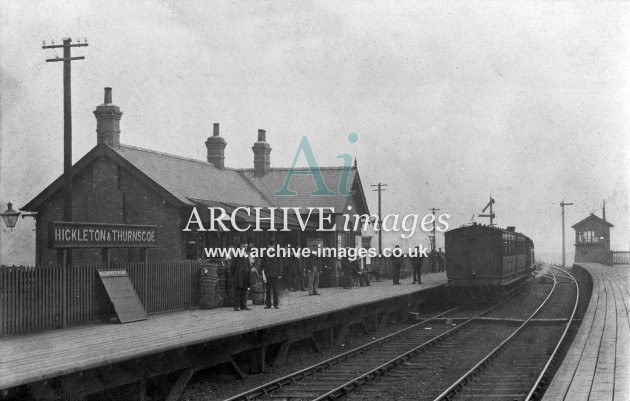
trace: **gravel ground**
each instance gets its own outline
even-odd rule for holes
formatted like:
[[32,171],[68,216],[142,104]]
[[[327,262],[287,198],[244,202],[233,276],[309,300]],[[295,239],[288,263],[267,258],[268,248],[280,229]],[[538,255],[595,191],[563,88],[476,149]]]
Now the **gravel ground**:
[[[382,401],[421,400],[431,400],[476,363],[494,344],[498,344],[514,327],[488,324],[485,329],[468,334],[465,338],[450,339],[436,348],[415,358],[386,376],[371,383],[346,397],[345,399],[356,400],[368,399]],[[523,379],[524,387],[534,380],[555,345],[555,342],[564,328],[559,324],[557,327],[534,326],[527,328],[519,335],[520,339],[515,347],[510,347],[495,360],[492,367],[482,375],[483,380],[479,380],[457,399],[470,400],[473,395],[510,393],[500,386],[514,366],[527,367],[527,372],[518,372],[517,380]],[[546,296],[551,289],[552,284],[548,280],[535,279],[520,293],[507,304],[499,307],[491,314],[495,316],[521,318],[532,312]],[[558,293],[551,298],[551,311],[545,312],[545,317],[566,317],[568,306],[561,302],[574,296],[574,292],[564,279]],[[518,398],[506,396],[495,399],[511,401]],[[510,386],[519,387],[513,382]]]
[[233,373],[230,367],[224,366],[205,370],[196,374],[187,387],[181,399],[187,401],[215,400],[229,397],[265,383],[295,371],[312,365],[335,355],[392,333],[408,326],[408,324],[393,323],[376,332],[372,332],[367,335],[357,331],[350,332],[343,347],[324,348],[321,353],[315,353],[308,344],[297,344],[291,348],[284,366],[277,368],[268,368],[264,373],[252,375],[243,380],[239,380]]
[[[479,324],[464,332],[459,333],[409,361],[394,371],[353,393],[347,398],[351,400],[359,400],[366,399],[383,401],[406,400],[431,400],[452,381],[463,374],[470,368],[482,357],[504,339],[506,335],[514,329],[503,325]],[[482,343],[478,340],[483,337]]]

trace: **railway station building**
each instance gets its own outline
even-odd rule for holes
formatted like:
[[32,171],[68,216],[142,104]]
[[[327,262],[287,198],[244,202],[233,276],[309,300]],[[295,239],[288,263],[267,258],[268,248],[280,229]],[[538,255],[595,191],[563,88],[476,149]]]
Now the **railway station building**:
[[[207,160],[197,160],[168,154],[149,149],[121,144],[120,122],[123,112],[113,103],[111,88],[105,88],[105,102],[96,107],[96,145],[72,167],[72,214],[74,222],[157,225],[157,247],[149,251],[148,260],[153,261],[205,258],[204,247],[226,247],[246,241],[261,247],[273,236],[280,245],[304,246],[353,247],[361,243],[361,230],[344,231],[344,214],[369,214],[363,188],[356,163],[351,167],[318,167],[319,173],[332,195],[310,195],[318,189],[310,168],[303,169],[299,174],[291,174],[289,188],[293,195],[275,195],[283,186],[291,169],[271,167],[271,149],[264,130],[260,130],[253,146],[253,167],[243,169],[226,167],[224,152],[228,142],[220,135],[219,124],[214,124],[212,134],[205,143],[207,150]],[[239,207],[261,207],[271,211],[273,207],[328,208],[331,222],[336,222],[336,231],[320,232],[312,215],[306,230],[302,230],[295,216],[287,218],[290,231],[254,231],[238,232],[231,227],[226,231],[183,231],[189,221],[193,208],[197,209],[201,218],[208,222],[210,207],[221,207],[228,213]],[[36,231],[36,261],[37,265],[58,263],[58,250],[49,247],[51,222],[63,220],[63,177],[59,177],[23,207],[22,211],[37,212]],[[72,250],[72,263],[103,263],[104,250],[97,248],[81,248]],[[145,260],[139,249],[111,248],[107,257],[110,262],[133,262]],[[239,210],[236,220],[242,228],[254,218]],[[347,195],[339,194],[336,190],[342,179],[347,185]],[[282,216],[277,216],[276,221],[282,221]]]

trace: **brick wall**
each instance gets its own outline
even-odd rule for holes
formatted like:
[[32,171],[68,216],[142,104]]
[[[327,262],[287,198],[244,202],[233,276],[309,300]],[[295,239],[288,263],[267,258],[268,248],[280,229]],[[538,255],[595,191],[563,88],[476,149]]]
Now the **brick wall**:
[[[73,179],[73,220],[77,222],[141,224],[157,225],[158,237],[158,247],[149,251],[149,260],[154,261],[185,259],[183,238],[181,229],[185,211],[164,201],[162,197],[129,172],[106,157],[96,159]],[[39,264],[57,263],[57,250],[48,247],[48,222],[63,220],[62,196],[60,191],[48,198],[39,211],[37,230],[37,245],[39,253]],[[101,249],[73,249],[73,264],[88,263],[102,263]],[[114,263],[140,261],[140,249],[121,249],[110,249],[110,260]]]

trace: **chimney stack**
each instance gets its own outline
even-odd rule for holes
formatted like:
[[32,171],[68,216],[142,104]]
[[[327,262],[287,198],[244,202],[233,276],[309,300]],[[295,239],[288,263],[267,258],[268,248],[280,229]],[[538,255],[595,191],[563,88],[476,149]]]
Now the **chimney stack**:
[[118,106],[114,105],[112,102],[112,88],[106,87],[104,90],[104,103],[97,106],[94,112],[97,122],[97,144],[104,143],[111,147],[116,148],[120,146],[120,129],[119,124],[122,114]]
[[224,169],[224,150],[226,146],[226,141],[220,136],[219,129],[219,123],[213,123],[213,136],[209,137],[206,142],[207,152],[207,161],[212,164],[219,169]]
[[259,129],[258,132],[258,141],[254,143],[252,149],[254,153],[254,177],[260,177],[264,176],[270,167],[270,155],[271,149],[270,145],[266,141],[266,134],[265,130]]
[[602,211],[602,218],[605,222],[606,220],[606,207],[605,200],[603,200]]

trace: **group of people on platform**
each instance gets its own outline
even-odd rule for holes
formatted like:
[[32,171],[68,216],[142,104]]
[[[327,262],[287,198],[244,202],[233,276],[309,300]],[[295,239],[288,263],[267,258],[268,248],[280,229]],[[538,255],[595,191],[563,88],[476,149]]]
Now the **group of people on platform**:
[[360,268],[359,261],[355,259],[352,261],[346,257],[341,259],[341,286],[345,289],[351,289],[356,281],[360,287],[371,286],[368,273]]
[[[258,263],[248,257],[234,257],[230,263],[230,278],[234,292],[233,305],[235,311],[249,310],[246,304],[248,289],[256,284],[252,281],[261,280],[265,294],[265,309],[279,308],[279,282],[286,267],[287,273],[292,275],[290,282],[294,287],[290,287],[290,291],[308,291],[308,295],[321,295],[318,291],[320,274],[326,267],[321,258],[314,256],[306,259],[297,258],[294,263],[283,263],[283,257],[265,255]],[[273,248],[276,242],[270,240],[268,246]],[[306,283],[307,288],[303,288]]]
[[[247,293],[248,289],[258,284],[264,288],[265,309],[279,308],[279,281],[285,272],[289,275],[288,286],[289,291],[308,291],[308,295],[321,295],[318,291],[320,278],[320,274],[329,267],[325,265],[322,258],[315,256],[307,258],[297,258],[288,263],[282,257],[265,255],[258,263],[248,257],[235,257],[230,262],[229,274],[233,293],[233,305],[235,311],[248,310],[247,303]],[[368,272],[360,267],[359,261],[343,257],[341,261],[341,286],[345,289],[351,288],[356,284],[362,287],[371,285]],[[429,256],[432,271],[444,271],[444,254],[441,249],[437,252],[433,251]],[[413,284],[422,284],[422,265],[425,258],[421,256],[412,259],[413,275]],[[393,257],[392,270],[393,285],[400,285],[400,274],[403,262],[403,257]],[[272,247],[276,246],[274,240],[270,240],[268,246]]]

